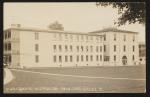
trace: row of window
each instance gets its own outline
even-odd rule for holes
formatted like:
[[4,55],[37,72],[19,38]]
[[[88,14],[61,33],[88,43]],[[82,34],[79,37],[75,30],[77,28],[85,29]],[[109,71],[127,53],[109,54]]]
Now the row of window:
[[[53,45],[53,51],[56,52],[57,51],[62,52],[63,47],[65,51],[68,52],[68,51],[72,52],[73,50],[73,46],[71,45],[67,46],[69,45],[63,45],[65,46],[59,45]],[[87,51],[93,52],[94,48],[94,46],[75,46],[74,49],[75,47],[77,52],[81,51],[82,52],[86,51],[89,52]],[[96,46],[95,48],[96,52],[102,52],[102,46]]]
[[4,46],[4,50],[6,51],[10,51],[11,49],[11,43],[5,43]]
[[[75,60],[74,58],[74,60],[77,62],[81,61],[79,62],[88,61],[93,61],[94,60],[94,56],[92,55],[77,55]],[[59,55],[61,56],[58,56],[54,55],[53,57],[53,61],[56,62],[62,62],[63,60],[62,56],[63,57],[64,56]],[[72,55],[69,56],[65,55],[64,58],[64,62],[73,62],[73,57]],[[96,61],[102,61],[102,55],[96,55],[95,58]]]
[[55,33],[54,34],[53,38],[54,36],[54,40],[58,40],[56,39],[60,40],[64,40],[62,39],[66,40],[70,39],[68,40],[72,41],[74,40],[74,38],[78,41],[91,41],[96,40],[96,42],[101,42],[102,41],[102,37],[101,36],[97,36],[85,35],[80,35],[76,34],[78,35],[69,34]]
[[[114,35],[114,41],[118,40],[117,39],[117,35],[115,33]],[[126,35],[123,35],[123,41],[126,41]],[[135,41],[135,35],[133,35],[132,41]],[[106,35],[104,35],[104,41],[106,41]]]

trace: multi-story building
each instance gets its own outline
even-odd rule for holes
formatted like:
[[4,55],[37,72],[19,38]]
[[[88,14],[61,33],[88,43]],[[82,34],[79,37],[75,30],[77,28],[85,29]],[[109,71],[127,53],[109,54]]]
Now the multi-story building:
[[104,53],[103,51],[104,59],[104,64],[102,65],[109,65],[107,66],[112,65],[110,66],[115,65],[138,65],[139,56],[138,39],[138,33],[136,32],[121,30],[114,28],[105,28],[105,29],[98,31],[89,32],[92,33],[99,35],[104,35],[104,42],[103,40],[104,48]]
[[20,27],[13,27],[5,30],[4,33],[4,53],[5,61],[10,65],[8,66],[13,68],[20,67],[59,67],[76,66],[74,67],[81,66],[112,66],[133,65],[137,65],[139,58],[138,42],[137,33],[129,31],[126,31],[114,29],[107,29],[99,31],[96,31],[88,33],[79,33],[63,31],[53,30],[34,29],[32,28],[25,28],[18,26]]

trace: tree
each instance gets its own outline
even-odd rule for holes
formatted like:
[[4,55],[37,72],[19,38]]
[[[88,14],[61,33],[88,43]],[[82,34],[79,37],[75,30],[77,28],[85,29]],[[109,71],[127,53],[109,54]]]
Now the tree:
[[63,28],[62,24],[58,23],[58,21],[55,21],[55,22],[49,25],[49,28],[52,30],[64,30],[64,26]]
[[104,7],[108,6],[112,6],[112,8],[117,8],[118,10],[118,14],[122,14],[121,15],[118,19],[118,21],[113,24],[118,24],[118,26],[125,25],[127,23],[132,24],[137,23],[141,24],[145,24],[146,13],[145,8],[146,10],[145,5],[145,3],[143,2],[138,2],[134,3],[130,2],[98,2],[97,1],[96,6],[104,6]]

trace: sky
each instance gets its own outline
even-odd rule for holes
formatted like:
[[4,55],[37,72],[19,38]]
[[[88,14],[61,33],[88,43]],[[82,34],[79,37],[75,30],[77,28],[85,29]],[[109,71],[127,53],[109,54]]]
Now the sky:
[[[44,3],[20,3],[16,2],[18,3],[4,3],[4,29],[10,28],[11,26],[9,25],[14,24],[21,24],[22,27],[30,27],[44,29],[48,29],[48,25],[57,21],[63,25],[64,26],[64,30],[68,31],[79,32],[85,32],[85,33],[93,31],[100,30],[104,28],[111,27],[116,27],[116,25],[114,25],[114,21],[117,21],[118,16],[119,17],[117,9],[113,9],[113,8],[109,6],[107,7],[100,7],[102,6],[97,7],[95,2],[82,2],[58,3],[54,2]],[[140,41],[145,42],[145,26],[141,24],[129,24],[131,25],[126,24],[125,26],[121,26],[117,28],[120,29],[132,31],[139,32],[139,37]]]

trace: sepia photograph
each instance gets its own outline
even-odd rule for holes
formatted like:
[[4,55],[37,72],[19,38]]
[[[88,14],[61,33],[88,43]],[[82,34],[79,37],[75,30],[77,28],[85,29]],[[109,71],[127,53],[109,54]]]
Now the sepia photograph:
[[15,93],[146,93],[146,41],[145,31],[146,13],[145,2],[50,2],[46,3],[42,2],[4,2],[3,7],[3,47],[3,94]]

